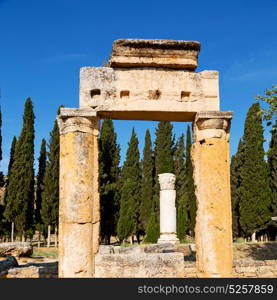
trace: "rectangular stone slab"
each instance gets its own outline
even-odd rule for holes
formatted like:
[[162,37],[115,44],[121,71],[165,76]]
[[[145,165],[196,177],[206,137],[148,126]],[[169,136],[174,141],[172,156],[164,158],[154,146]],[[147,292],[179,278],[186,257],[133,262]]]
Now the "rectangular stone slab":
[[127,120],[154,120],[177,121],[193,121],[195,114],[200,111],[220,111],[219,102],[218,71],[203,71],[198,73],[182,70],[175,70],[160,68],[133,68],[129,69],[119,68],[97,67],[83,67],[80,71],[80,108],[89,107],[96,111],[98,116],[102,118],[107,118]]
[[157,68],[162,67],[178,69],[195,70],[198,62],[198,56],[200,49],[200,43],[196,41],[184,41],[144,39],[118,39],[113,44],[112,53],[109,62],[109,66],[114,67],[153,67]]

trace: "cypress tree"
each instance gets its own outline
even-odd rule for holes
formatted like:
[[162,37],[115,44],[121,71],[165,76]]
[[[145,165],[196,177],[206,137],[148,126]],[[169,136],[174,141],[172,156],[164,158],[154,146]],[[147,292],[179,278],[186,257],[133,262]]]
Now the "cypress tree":
[[116,234],[116,226],[118,218],[119,209],[118,196],[117,197],[118,191],[119,163],[120,159],[120,149],[118,144],[116,140],[117,136],[114,130],[113,121],[108,119],[105,119],[102,124],[100,136],[99,141],[99,155],[100,177],[100,194],[101,216],[101,238],[104,244],[110,244],[110,237]]
[[14,161],[11,169],[11,173],[9,179],[8,201],[5,211],[5,216],[10,222],[14,222],[17,231],[25,237],[28,229],[32,234],[33,224],[34,200],[34,171],[33,167],[34,161],[34,137],[35,133],[34,128],[34,122],[35,116],[33,110],[33,105],[31,99],[27,98],[25,105],[23,120],[23,127],[19,138],[16,144]]
[[49,148],[49,152],[47,154],[47,161],[45,175],[43,180],[42,191],[42,196],[41,215],[43,223],[48,227],[48,246],[50,246],[50,240],[51,226],[55,226],[55,233],[56,233],[58,221],[59,197],[59,161],[60,149],[59,140],[60,138],[58,124],[56,120],[55,120],[53,128],[50,134]]
[[240,215],[239,214],[239,210],[240,196],[238,192],[241,182],[241,174],[240,169],[242,166],[244,162],[244,146],[242,142],[242,140],[239,141],[238,149],[236,155],[233,155],[231,159],[230,174],[231,193],[232,215],[232,223],[233,237],[236,238],[242,235],[242,229],[240,228],[239,219]]
[[184,134],[182,134],[179,139],[176,145],[175,158],[175,164],[176,186],[176,197],[177,219],[177,235],[181,242],[185,240],[187,225],[187,195],[185,187],[186,174],[185,165],[185,151],[184,138]]
[[15,154],[15,149],[17,140],[15,136],[14,137],[11,146],[10,154],[10,158],[8,168],[7,178],[6,183],[6,187],[3,201],[1,217],[2,221],[2,235],[5,230],[9,230],[7,228],[9,224],[10,226],[11,219],[8,217],[16,214],[12,211],[14,208],[11,204],[8,209],[6,206],[8,202],[8,201],[12,201],[9,196],[9,191],[13,189],[13,186],[10,185],[10,183],[9,179],[11,175],[11,170],[14,162]]
[[145,241],[148,242],[155,243],[158,238],[160,233],[159,224],[159,200],[160,186],[158,180],[158,174],[165,173],[174,173],[174,142],[172,136],[172,129],[173,127],[171,123],[167,121],[160,121],[156,130],[156,136],[154,154],[155,178],[154,187],[153,202],[153,206],[151,212],[151,221],[149,225],[146,230],[146,237]]
[[151,138],[150,133],[148,128],[145,135],[145,141],[143,153],[142,168],[142,173],[141,196],[141,222],[144,233],[147,227],[149,217],[151,213],[152,203],[153,198],[154,164],[154,160],[152,146]]
[[191,135],[190,126],[187,127],[186,142],[186,159],[185,168],[186,172],[185,189],[187,194],[188,208],[188,224],[189,232],[193,237],[195,233],[196,214],[197,208],[195,192],[195,188],[193,176],[193,169],[191,157],[191,150],[192,140]]
[[118,238],[122,241],[131,235],[136,234],[139,243],[139,236],[141,228],[140,219],[140,206],[141,198],[140,194],[141,184],[141,174],[139,157],[138,140],[134,129],[133,128],[131,138],[128,144],[128,148],[125,162],[124,163],[122,171],[122,178],[123,186],[121,191],[120,210],[119,218],[117,228]]
[[277,119],[272,129],[271,134],[272,132],[272,135],[269,147],[268,156],[268,162],[270,178],[270,185],[272,193],[272,202],[271,204],[272,216],[277,216]]
[[263,135],[262,117],[259,113],[261,109],[259,103],[255,103],[249,108],[245,122],[244,133],[242,140],[244,151],[244,156],[243,154],[244,162],[240,169],[241,182],[238,191],[240,200],[239,204],[240,224],[245,236],[253,235],[256,232],[266,228],[267,224],[270,220],[270,215],[271,193],[269,183],[269,177],[268,168],[264,158],[265,152],[264,154],[263,144],[264,140]]
[[[0,108],[0,161],[2,161],[2,134],[2,115],[1,106]],[[5,183],[5,180],[3,172],[1,170],[0,175],[0,187],[4,187]]]
[[39,164],[38,169],[37,179],[36,186],[37,184],[36,193],[36,199],[35,216],[35,220],[37,227],[38,225],[39,228],[42,223],[41,214],[42,198],[42,194],[43,180],[45,175],[46,169],[47,152],[46,151],[46,140],[42,139],[40,151],[40,155],[38,160]]

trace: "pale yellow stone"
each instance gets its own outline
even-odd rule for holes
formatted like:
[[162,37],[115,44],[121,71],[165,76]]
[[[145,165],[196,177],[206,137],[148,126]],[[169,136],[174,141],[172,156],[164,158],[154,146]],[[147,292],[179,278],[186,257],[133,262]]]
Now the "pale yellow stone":
[[203,111],[219,111],[219,96],[218,75],[218,71],[204,71],[197,73],[180,70],[176,70],[148,68],[134,68],[128,69],[124,68],[92,67],[83,67],[80,72],[80,108],[90,107],[94,109],[100,117],[106,117],[114,119],[137,120],[158,120],[181,121],[193,121],[196,112]]
[[232,236],[230,186],[229,157],[229,144],[225,139],[215,138],[210,139],[206,139],[204,143],[198,142],[192,145],[192,157],[194,168],[194,179],[196,186],[197,212],[195,234],[196,252],[198,277],[230,277],[232,273],[232,265],[233,261],[232,252]]

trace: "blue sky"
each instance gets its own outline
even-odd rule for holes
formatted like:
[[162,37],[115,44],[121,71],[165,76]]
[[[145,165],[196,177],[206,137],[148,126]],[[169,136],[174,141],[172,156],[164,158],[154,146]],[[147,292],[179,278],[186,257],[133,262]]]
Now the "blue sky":
[[[207,69],[220,71],[220,88],[221,110],[232,110],[234,114],[231,132],[231,154],[235,153],[239,139],[243,133],[243,124],[247,110],[254,100],[254,95],[263,93],[265,89],[277,83],[277,40],[276,36],[277,0],[256,1],[240,0],[227,1],[211,0],[188,1],[184,0],[97,1],[87,0],[50,0],[46,1],[30,0],[0,0],[0,73],[1,103],[3,118],[3,159],[0,169],[6,172],[9,157],[10,145],[14,135],[18,136],[22,125],[22,113],[25,100],[29,95],[34,103],[36,118],[36,164],[42,137],[49,138],[49,132],[52,128],[58,106],[62,104],[67,107],[78,107],[79,68],[83,66],[101,66],[108,57],[114,40],[121,38],[141,38],[191,40],[197,40],[201,42],[198,71]],[[140,140],[140,148],[142,151],[145,129],[150,128],[153,140],[156,123],[152,122],[130,121],[115,121],[115,126],[124,159],[127,145],[133,125]],[[186,129],[187,123],[174,123],[174,131],[177,137]],[[266,129],[265,140],[269,141],[270,135]]]

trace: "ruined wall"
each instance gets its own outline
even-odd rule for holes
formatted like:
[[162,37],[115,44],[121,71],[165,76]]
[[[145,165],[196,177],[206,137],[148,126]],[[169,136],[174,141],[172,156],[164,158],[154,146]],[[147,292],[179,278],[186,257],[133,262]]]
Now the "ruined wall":
[[[252,261],[242,260],[234,261],[233,272],[233,277],[238,278],[277,278],[277,260],[270,260]],[[185,278],[196,278],[197,274],[195,262],[185,262],[184,270]]]

